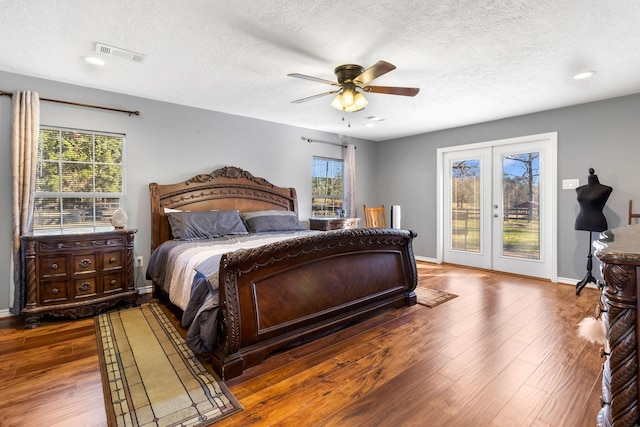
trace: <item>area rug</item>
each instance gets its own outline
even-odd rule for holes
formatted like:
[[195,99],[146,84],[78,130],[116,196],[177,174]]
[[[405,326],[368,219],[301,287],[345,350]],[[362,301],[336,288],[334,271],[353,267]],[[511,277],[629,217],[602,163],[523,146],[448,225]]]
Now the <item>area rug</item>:
[[445,302],[457,297],[457,295],[446,292],[440,290],[417,286],[415,290],[417,297],[417,303],[429,307],[434,307]]
[[206,369],[191,350],[186,347],[184,340],[171,322],[156,303],[148,303],[137,307],[104,313],[95,318],[103,387],[109,426],[207,426],[243,409],[226,385]]

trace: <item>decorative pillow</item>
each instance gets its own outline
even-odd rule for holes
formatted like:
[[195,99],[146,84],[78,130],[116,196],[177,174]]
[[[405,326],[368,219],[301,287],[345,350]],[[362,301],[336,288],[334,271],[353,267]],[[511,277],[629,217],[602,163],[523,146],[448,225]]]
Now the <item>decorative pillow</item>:
[[187,211],[167,212],[169,222],[174,239],[181,240],[190,240],[209,239],[227,235],[249,234],[238,212],[234,210],[217,210],[215,211]]
[[273,231],[281,231],[302,230],[306,229],[300,224],[296,213],[291,211],[271,210],[267,210],[265,211],[260,211],[241,213],[242,218],[245,222],[246,226],[250,233]]

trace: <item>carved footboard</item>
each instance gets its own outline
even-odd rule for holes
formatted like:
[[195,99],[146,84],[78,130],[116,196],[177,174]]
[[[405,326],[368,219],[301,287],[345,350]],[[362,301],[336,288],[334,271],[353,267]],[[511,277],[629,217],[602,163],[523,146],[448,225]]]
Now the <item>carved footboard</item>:
[[225,255],[221,261],[220,278],[220,294],[219,345],[213,353],[213,367],[224,380],[241,375],[245,368],[258,364],[272,352],[297,341],[346,324],[387,307],[397,307],[416,304],[415,290],[417,283],[417,272],[412,246],[413,232],[404,230],[376,229],[355,229],[334,231],[250,250],[239,251]]

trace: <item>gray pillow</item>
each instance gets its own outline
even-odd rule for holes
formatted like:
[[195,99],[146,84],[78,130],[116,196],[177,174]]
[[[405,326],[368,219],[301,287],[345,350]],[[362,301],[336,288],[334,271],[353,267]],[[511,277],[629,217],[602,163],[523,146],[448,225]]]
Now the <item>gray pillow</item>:
[[270,210],[240,213],[244,221],[249,232],[252,233],[272,231],[285,231],[302,230],[306,229],[300,224],[296,213],[291,211]]
[[209,239],[227,235],[236,235],[249,234],[238,212],[234,210],[221,210],[219,211],[187,211],[167,212],[169,222],[174,239],[181,240],[190,240]]

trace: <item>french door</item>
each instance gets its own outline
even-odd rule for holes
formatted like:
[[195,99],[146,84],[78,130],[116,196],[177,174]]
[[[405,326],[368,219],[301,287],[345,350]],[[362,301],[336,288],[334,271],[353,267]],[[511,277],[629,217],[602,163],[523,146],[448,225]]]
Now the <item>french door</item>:
[[440,183],[439,229],[441,230],[438,259],[445,262],[557,280],[556,264],[555,205],[556,134],[552,133],[456,147],[438,150]]

